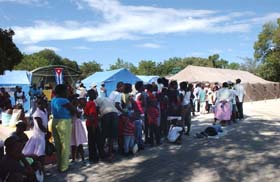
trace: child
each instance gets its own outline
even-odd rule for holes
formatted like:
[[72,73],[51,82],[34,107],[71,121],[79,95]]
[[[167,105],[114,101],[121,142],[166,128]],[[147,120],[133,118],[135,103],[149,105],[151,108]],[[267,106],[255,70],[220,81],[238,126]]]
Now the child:
[[[86,125],[88,133],[88,143],[89,157],[89,161],[95,163],[99,161],[99,156],[102,157],[103,157],[104,153],[102,149],[101,137],[101,133],[98,125],[97,108],[95,103],[94,101],[97,97],[97,93],[93,90],[89,90],[88,92],[89,100],[86,104],[85,108],[84,109],[84,113],[87,119],[86,121]],[[98,156],[97,150],[98,149],[99,154]]]
[[123,131],[123,135],[124,143],[123,141],[124,150],[124,154],[127,155],[128,155],[130,150],[131,152],[134,145],[134,143],[135,137],[134,139],[135,127],[133,113],[131,113],[131,116],[124,116],[123,118],[124,124]]
[[150,138],[150,143],[153,147],[154,143],[154,135],[156,140],[157,145],[160,145],[160,141],[159,126],[158,120],[159,116],[159,109],[157,105],[157,101],[156,97],[152,94],[150,87],[148,86],[147,90],[148,98],[148,102],[147,115],[149,128]]
[[72,160],[74,163],[78,155],[80,155],[83,162],[84,162],[84,156],[83,143],[86,143],[87,141],[86,133],[82,124],[82,119],[81,121],[83,110],[83,105],[81,100],[78,100],[75,96],[72,100],[72,102],[73,106],[77,108],[77,114],[73,116],[72,121],[73,122],[71,140],[72,159]]
[[23,149],[22,153],[27,156],[33,156],[37,157],[41,164],[44,164],[45,153],[46,141],[45,142],[46,135],[50,136],[50,134],[48,131],[48,120],[47,103],[46,101],[42,99],[38,99],[37,102],[37,106],[36,110],[33,115],[34,126],[33,129],[33,134],[29,140],[28,140]]

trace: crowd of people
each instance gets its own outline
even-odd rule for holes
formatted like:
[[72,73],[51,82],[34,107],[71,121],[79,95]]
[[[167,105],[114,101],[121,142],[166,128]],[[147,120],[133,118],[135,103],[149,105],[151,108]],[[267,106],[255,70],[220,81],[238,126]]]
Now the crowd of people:
[[[44,173],[44,166],[47,146],[46,143],[53,137],[55,148],[57,167],[60,172],[66,172],[69,168],[69,156],[71,156],[71,162],[75,162],[79,157],[86,164],[96,163],[100,160],[112,161],[117,151],[126,157],[145,148],[161,145],[164,138],[168,137],[170,126],[173,121],[169,119],[170,116],[181,119],[176,124],[182,128],[181,134],[190,135],[191,129],[191,115],[211,113],[214,113],[213,125],[219,121],[223,126],[244,118],[242,104],[244,100],[245,92],[240,79],[236,79],[236,85],[231,82],[224,82],[221,87],[217,82],[213,85],[202,83],[193,84],[186,82],[179,83],[174,80],[170,81],[164,78],[158,78],[157,83],[145,84],[141,81],[136,82],[134,86],[128,83],[118,82],[115,89],[108,96],[105,83],[101,85],[100,91],[97,91],[97,85],[93,84],[91,89],[87,90],[82,83],[79,83],[76,93],[69,92],[69,87],[64,84],[57,85],[54,90],[54,95],[50,102],[46,98],[43,93],[37,92],[35,87],[30,94],[34,96],[34,105],[32,113],[33,123],[33,134],[29,139],[24,132],[28,123],[19,121],[16,125],[16,131],[9,137],[5,141],[6,153],[1,155],[0,168],[9,162],[9,166],[0,171],[0,179],[4,180],[13,179],[31,181],[36,180],[36,174],[39,176],[37,171]],[[5,111],[9,102],[7,93],[1,88],[0,96],[2,111]],[[87,144],[88,152],[88,160],[85,159],[84,144]],[[20,97],[25,94],[17,94],[20,103]],[[51,127],[47,126],[51,121]],[[85,128],[83,124],[85,120]]]

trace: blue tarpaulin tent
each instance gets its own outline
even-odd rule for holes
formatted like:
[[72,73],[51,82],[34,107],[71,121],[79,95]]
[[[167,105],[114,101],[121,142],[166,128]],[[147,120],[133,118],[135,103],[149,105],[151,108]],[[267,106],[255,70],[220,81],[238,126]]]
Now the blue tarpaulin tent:
[[137,75],[137,77],[141,79],[145,84],[149,84],[148,83],[150,84],[154,82],[157,83],[157,78],[158,80],[159,76],[151,76],[141,75]]
[[11,97],[10,98],[13,106],[15,103],[14,95],[15,87],[18,86],[22,87],[22,91],[26,92],[25,93],[26,101],[24,104],[24,109],[25,111],[29,111],[30,107],[30,98],[29,94],[30,86],[30,75],[28,71],[20,70],[16,70],[14,71],[5,71],[3,75],[0,75],[0,87],[4,87]]
[[124,68],[121,69],[113,70],[109,71],[99,72],[97,72],[82,80],[82,82],[87,89],[90,89],[93,84],[93,83],[97,84],[97,88],[99,92],[99,90],[101,83],[105,83],[105,86],[107,90],[107,94],[109,95],[112,91],[116,89],[116,86],[119,81],[121,81],[125,83],[129,83],[133,85],[138,81],[142,81],[140,79],[128,70]]

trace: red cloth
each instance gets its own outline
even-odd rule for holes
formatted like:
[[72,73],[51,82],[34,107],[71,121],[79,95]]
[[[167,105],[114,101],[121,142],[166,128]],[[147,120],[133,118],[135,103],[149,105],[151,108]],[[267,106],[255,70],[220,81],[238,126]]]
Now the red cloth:
[[86,122],[86,126],[90,126],[94,125],[96,129],[98,125],[98,119],[97,114],[96,105],[94,101],[88,101],[86,104],[85,109],[84,107],[84,112],[86,116],[89,116],[94,118],[94,121],[93,122],[87,119]]
[[135,101],[134,108],[134,110],[140,113],[140,114],[144,114],[144,109],[142,105],[142,100],[139,98],[138,97]]
[[159,110],[158,109],[156,106],[150,106],[150,108],[149,106],[147,110],[148,124],[153,124],[158,125]]
[[135,134],[135,125],[133,121],[132,121],[127,117],[125,117],[123,121],[124,121],[123,130],[123,135],[126,136],[134,136]]

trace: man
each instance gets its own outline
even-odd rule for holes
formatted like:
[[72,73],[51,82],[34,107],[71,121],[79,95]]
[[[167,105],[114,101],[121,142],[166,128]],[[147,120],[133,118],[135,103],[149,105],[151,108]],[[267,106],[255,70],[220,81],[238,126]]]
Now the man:
[[103,148],[104,148],[105,140],[108,139],[108,157],[112,159],[113,157],[113,153],[112,155],[113,150],[113,146],[115,141],[117,141],[118,137],[118,111],[115,106],[109,99],[110,98],[102,97],[98,97],[95,101],[97,108],[99,114],[101,118],[102,138],[102,143],[101,141],[102,147]]
[[98,96],[97,85],[96,83],[93,83],[91,87],[88,91],[88,93],[91,89],[92,90],[95,92],[96,96]]
[[105,85],[104,81],[101,85],[100,90],[100,97],[107,97],[107,88],[106,90]]
[[194,100],[194,104],[195,110],[196,112],[200,112],[200,103],[199,96],[202,89],[201,90],[201,86],[199,82],[195,87],[193,93],[195,97]]
[[234,88],[236,91],[237,99],[236,103],[238,112],[237,110],[237,118],[241,120],[245,119],[244,118],[243,111],[243,104],[244,98],[246,94],[246,93],[243,86],[241,84],[241,79],[237,79],[236,82],[236,86],[235,84]]
[[24,91],[22,91],[22,87],[18,86],[16,86],[16,91],[14,92],[15,104],[19,104],[23,105],[26,100]]
[[124,84],[123,82],[119,82],[118,81],[116,90],[112,91],[109,97],[109,98],[113,104],[114,104],[116,108],[119,112],[119,114],[124,113],[125,113],[125,112],[121,106],[121,103],[122,93],[124,89]]

